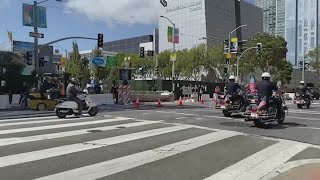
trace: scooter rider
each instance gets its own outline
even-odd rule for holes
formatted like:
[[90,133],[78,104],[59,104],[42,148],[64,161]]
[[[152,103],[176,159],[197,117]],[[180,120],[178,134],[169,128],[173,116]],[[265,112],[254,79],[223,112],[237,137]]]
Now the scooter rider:
[[78,105],[78,114],[76,115],[81,116],[82,116],[83,102],[82,100],[77,97],[78,90],[77,89],[75,85],[77,84],[77,82],[75,78],[71,78],[66,90],[66,94],[68,99],[72,101],[75,101]]
[[274,103],[277,107],[279,113],[280,113],[282,109],[281,106],[282,106],[282,102],[280,98],[276,98],[272,97],[273,93],[273,91],[278,91],[278,86],[277,88],[276,84],[275,84],[270,81],[271,75],[269,72],[264,72],[262,75],[262,81],[258,82],[256,85],[256,89],[258,93],[258,96],[261,98],[265,97],[266,98],[266,102],[267,106],[269,105],[269,101],[270,99],[273,100],[273,105]]
[[244,97],[238,94],[238,90],[241,90],[242,89],[239,84],[235,82],[236,78],[234,75],[232,75],[229,77],[229,81],[226,86],[227,94],[228,95],[230,95],[232,99],[240,101],[241,108],[243,108],[244,102]]

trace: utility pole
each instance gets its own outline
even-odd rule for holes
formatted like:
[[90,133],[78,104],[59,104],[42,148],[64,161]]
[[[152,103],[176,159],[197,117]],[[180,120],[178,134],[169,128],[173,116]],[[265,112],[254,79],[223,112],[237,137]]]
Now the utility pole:
[[316,24],[317,22],[316,31],[317,29],[316,34],[316,61],[318,64],[319,60],[319,0],[317,0],[316,5],[317,10],[316,11]]
[[[34,59],[36,75],[38,76],[39,67],[38,56],[38,38],[36,37],[34,37]],[[36,1],[34,1],[33,10],[33,21],[34,29],[34,33],[38,33],[38,24],[37,11],[38,7],[37,9],[38,2]]]
[[[241,13],[240,0],[234,0],[235,2],[235,13],[236,27],[242,26],[241,25]],[[242,31],[240,30],[241,31],[237,31],[236,35],[239,41],[243,40],[242,39]]]

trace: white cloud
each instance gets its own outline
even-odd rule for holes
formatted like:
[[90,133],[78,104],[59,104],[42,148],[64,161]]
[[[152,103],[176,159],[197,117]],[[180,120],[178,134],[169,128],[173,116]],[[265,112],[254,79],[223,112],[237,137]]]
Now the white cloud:
[[67,7],[75,11],[80,12],[88,16],[89,19],[96,20],[102,20],[111,23],[117,22],[111,19],[118,20],[118,24],[122,22],[128,22],[134,24],[152,24],[157,23],[159,15],[158,11],[160,7],[160,4],[158,0],[69,0],[66,4]]

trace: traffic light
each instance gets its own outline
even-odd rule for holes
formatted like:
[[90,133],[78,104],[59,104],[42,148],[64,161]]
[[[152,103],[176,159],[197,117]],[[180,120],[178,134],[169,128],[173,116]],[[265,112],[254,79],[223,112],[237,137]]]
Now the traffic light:
[[28,65],[32,65],[32,61],[33,59],[32,55],[32,51],[27,51],[26,54],[26,64]]
[[245,51],[246,47],[246,45],[247,41],[245,40],[241,40],[243,41],[239,41],[238,44],[238,53],[243,53]]
[[225,64],[230,64],[230,59],[226,58],[225,62],[227,63]]
[[257,55],[261,55],[262,51],[262,43],[257,43],[257,47],[256,52]]
[[228,53],[229,47],[229,40],[224,40],[224,52],[225,54]]
[[224,68],[224,76],[227,76],[228,72],[228,68]]
[[159,74],[159,66],[156,66],[155,69],[155,73],[158,74]]
[[44,67],[45,63],[45,61],[44,57],[42,57],[38,59],[38,63],[39,67]]
[[103,42],[104,42],[103,38],[103,34],[100,34],[99,32],[98,37],[98,48],[103,48]]
[[145,48],[144,47],[140,47],[140,58],[144,58],[145,56]]

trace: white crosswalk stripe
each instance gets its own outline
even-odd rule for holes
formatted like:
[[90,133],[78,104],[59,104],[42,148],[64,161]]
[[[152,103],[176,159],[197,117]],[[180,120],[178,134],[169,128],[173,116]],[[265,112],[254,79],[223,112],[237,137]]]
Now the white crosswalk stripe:
[[[151,121],[122,117],[102,117],[92,118],[88,117],[75,119],[61,119],[48,117],[34,118],[17,119],[0,121],[0,135],[0,179],[21,179],[23,171],[22,167],[31,168],[38,164],[47,168],[48,172],[38,175],[38,168],[33,171],[26,170],[31,177],[25,179],[55,180],[66,179],[91,180],[121,174],[145,165],[172,159],[178,155],[190,153],[211,145],[218,150],[229,144],[237,137],[249,138],[256,138],[252,141],[253,147],[256,139],[260,145],[267,141],[270,145],[265,145],[263,149],[258,149],[248,156],[240,158],[231,165],[219,168],[223,170],[211,172],[205,168],[198,179],[214,180],[249,179],[260,179],[281,166],[297,154],[307,149],[311,145],[285,140],[273,140],[250,136],[245,134],[231,131],[198,127],[193,125],[168,123],[156,121]],[[93,152],[106,152],[110,157],[101,160],[97,159],[87,164],[85,163],[88,157],[81,154]],[[81,165],[72,165],[72,159],[78,154],[82,161]],[[50,172],[52,165],[63,169]],[[48,163],[63,157],[57,165]],[[219,156],[215,159],[229,159],[227,152],[223,157]],[[137,146],[131,149],[129,143],[134,142]],[[193,155],[206,159],[200,153]],[[237,148],[237,144],[242,142],[237,142],[230,147]],[[149,147],[149,141],[157,141]],[[122,152],[127,152],[120,156],[115,155]],[[71,128],[64,131],[58,128]],[[213,151],[211,156],[216,156]],[[173,139],[178,135],[179,139]],[[201,167],[195,167],[201,171]],[[155,176],[154,179],[162,179]],[[120,150],[114,147],[121,147]],[[31,128],[33,124],[37,126]]]

